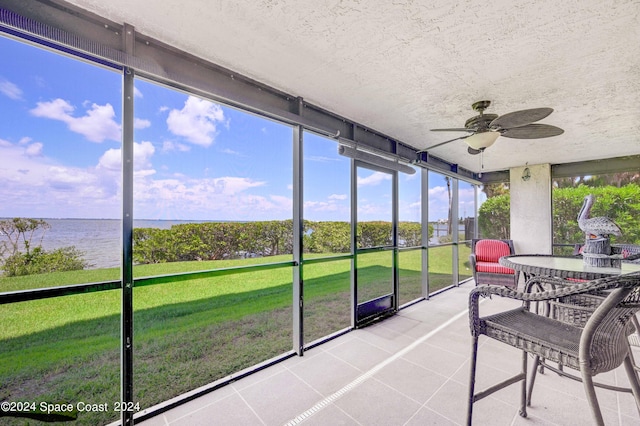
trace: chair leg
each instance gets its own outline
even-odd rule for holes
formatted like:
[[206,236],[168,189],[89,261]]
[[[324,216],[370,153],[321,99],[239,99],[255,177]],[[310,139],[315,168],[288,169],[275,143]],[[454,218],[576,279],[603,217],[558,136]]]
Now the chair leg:
[[640,413],[640,381],[637,374],[635,367],[630,355],[629,355],[624,359],[624,364],[625,370],[629,380],[632,392],[634,396],[637,408]]
[[631,321],[633,325],[637,335],[640,339],[640,324],[636,315],[634,315],[631,317]]
[[531,407],[531,403],[532,393],[537,373],[540,366],[540,357],[536,355],[534,358],[533,367],[531,371],[531,375],[528,386],[527,394],[527,398],[526,405]]
[[581,374],[584,388],[586,396],[590,406],[595,423],[599,426],[604,426],[604,422],[597,398],[593,381],[592,376],[585,370],[581,369]]
[[474,336],[472,339],[472,350],[470,362],[470,374],[469,391],[467,413],[467,420],[466,425],[471,426],[472,424],[472,416],[474,399],[475,391],[475,381],[477,361],[478,341],[478,337]]
[[521,385],[521,406],[519,412],[519,416],[526,418],[527,416],[526,405],[527,407],[527,369],[528,355],[526,351],[522,351],[522,371],[523,377]]
[[[640,324],[636,315],[631,316],[631,322],[633,325],[637,339],[640,341]],[[629,347],[631,359],[633,365],[636,370],[636,371],[640,371],[640,366],[636,363],[631,349],[631,344]]]

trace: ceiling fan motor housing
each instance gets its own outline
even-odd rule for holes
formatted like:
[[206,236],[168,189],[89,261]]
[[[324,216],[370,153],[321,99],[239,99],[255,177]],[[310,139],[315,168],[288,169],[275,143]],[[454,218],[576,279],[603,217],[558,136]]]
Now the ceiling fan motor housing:
[[476,116],[466,120],[465,124],[465,128],[481,130],[489,129],[489,125],[494,119],[498,118],[498,114],[483,114]]

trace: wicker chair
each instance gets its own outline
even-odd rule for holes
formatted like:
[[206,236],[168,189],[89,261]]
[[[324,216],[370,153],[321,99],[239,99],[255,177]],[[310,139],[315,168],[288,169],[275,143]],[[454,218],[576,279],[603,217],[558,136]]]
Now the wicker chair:
[[[467,423],[472,423],[473,403],[509,385],[521,382],[521,406],[518,414],[526,418],[527,394],[527,357],[531,354],[579,371],[595,422],[599,425],[604,424],[595,391],[593,377],[601,373],[612,370],[623,364],[631,385],[631,390],[640,408],[640,384],[631,361],[627,336],[631,330],[630,317],[640,310],[640,273],[634,273],[563,286],[551,291],[530,292],[533,287],[555,279],[544,277],[534,277],[527,284],[525,291],[519,292],[506,287],[490,286],[480,286],[472,290],[469,297],[469,311],[472,340],[472,350]],[[478,340],[481,334],[522,350],[522,372],[479,393],[475,393],[475,378],[477,362]],[[547,316],[548,312],[536,313],[528,309],[533,301],[545,306],[549,302],[564,298],[587,296],[594,293],[605,297],[594,310],[588,313],[583,328]],[[479,317],[479,297],[494,295],[522,301],[521,307],[485,317]],[[559,370],[559,374],[566,374]]]
[[[577,327],[584,328],[593,313],[601,305],[608,295],[608,291],[595,291],[590,293],[564,296],[545,302],[542,313],[547,316],[557,320]],[[568,280],[557,278],[546,278],[532,282],[532,286],[529,290],[539,291],[556,290],[561,287],[575,286],[576,282],[587,282],[587,280]],[[540,356],[535,356],[534,363],[527,393],[527,407],[531,404],[532,392],[537,372],[543,372],[545,368],[565,375],[562,364],[558,365],[557,369],[549,365]],[[640,341],[640,324],[636,315],[631,315],[629,319],[630,324],[627,343],[631,346],[631,340],[636,347]],[[601,387],[621,391],[630,391],[628,389],[612,386],[595,384]],[[640,372],[640,367],[630,351],[631,360],[635,370]],[[540,313],[540,308],[536,307]]]
[[473,239],[471,247],[470,262],[474,280],[477,285],[500,285],[516,288],[518,283],[519,273],[498,263],[499,257],[515,254],[514,246],[512,240],[486,239]]

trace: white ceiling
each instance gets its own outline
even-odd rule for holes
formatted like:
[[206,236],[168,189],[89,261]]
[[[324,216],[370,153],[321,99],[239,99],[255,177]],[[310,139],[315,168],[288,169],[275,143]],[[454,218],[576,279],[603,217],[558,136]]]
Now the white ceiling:
[[[466,134],[431,132],[432,128],[463,127],[465,120],[477,114],[470,108],[473,102],[486,99],[493,103],[486,113],[502,114],[523,109],[552,106],[554,113],[540,122],[564,128],[565,134],[553,138],[533,140],[501,138],[484,153],[484,171],[501,170],[526,164],[563,163],[640,154],[640,1],[583,0],[483,0],[269,0],[69,0],[73,4],[116,22],[132,24],[139,32],[288,93],[420,149]],[[433,150],[432,154],[473,171],[480,171],[480,157],[468,155],[464,141],[456,141]]]

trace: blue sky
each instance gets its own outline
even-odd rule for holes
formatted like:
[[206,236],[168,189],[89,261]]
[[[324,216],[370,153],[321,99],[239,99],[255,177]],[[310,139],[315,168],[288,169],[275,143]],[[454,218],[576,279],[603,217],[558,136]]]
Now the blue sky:
[[[121,75],[119,71],[103,68],[0,36],[0,53],[5,60],[0,63],[0,200],[0,217],[30,217],[119,218],[121,209]],[[292,132],[291,127],[137,78],[135,85],[134,184],[134,216],[141,219],[204,220],[275,220],[292,218]],[[306,133],[304,150],[304,217],[311,220],[349,220],[349,160],[338,155],[335,141]],[[390,220],[391,175],[360,168],[358,174],[358,212],[360,220]],[[400,220],[418,221],[420,216],[420,172],[413,175],[400,174]],[[430,221],[447,217],[448,197],[445,182],[441,175],[430,173]],[[465,187],[460,192],[461,214],[473,212],[473,191]]]

